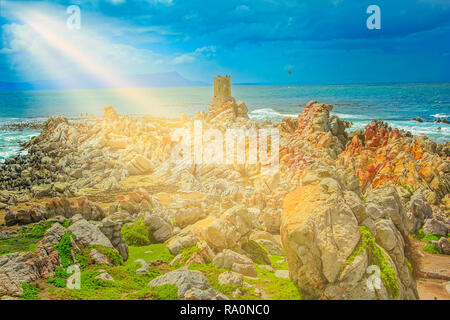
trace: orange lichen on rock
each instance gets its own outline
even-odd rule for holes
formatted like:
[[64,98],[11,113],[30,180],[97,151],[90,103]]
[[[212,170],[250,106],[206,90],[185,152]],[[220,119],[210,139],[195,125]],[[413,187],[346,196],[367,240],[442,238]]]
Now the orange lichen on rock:
[[[347,146],[344,152],[340,154],[337,163],[338,167],[349,168],[354,170],[359,180],[362,192],[379,187],[386,183],[390,183],[403,186],[408,189],[413,190],[425,185],[433,191],[439,193],[438,199],[447,193],[447,183],[436,168],[442,163],[445,168],[445,160],[437,154],[426,150],[424,139],[408,137],[402,132],[397,129],[388,128],[384,123],[374,121],[365,128],[364,141],[361,141],[360,137],[355,135]],[[431,194],[430,199],[436,199]]]

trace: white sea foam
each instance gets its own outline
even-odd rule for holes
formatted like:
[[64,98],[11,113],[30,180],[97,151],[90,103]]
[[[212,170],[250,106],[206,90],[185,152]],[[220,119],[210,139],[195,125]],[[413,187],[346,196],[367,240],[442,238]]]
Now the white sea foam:
[[[413,135],[418,136],[424,135],[430,137],[434,140],[441,143],[445,142],[450,141],[450,126],[446,125],[441,125],[438,123],[429,122],[427,123],[418,123],[410,121],[386,121],[390,127],[395,128],[402,130],[411,132]],[[371,121],[359,121],[353,123],[352,127],[347,131],[353,131],[359,129],[364,129]],[[439,130],[438,128],[442,128]]]
[[365,117],[362,115],[354,114],[350,114],[342,113],[332,112],[332,115],[335,115],[342,119],[358,119],[362,120],[363,119],[367,119],[367,117]]
[[275,118],[276,119],[288,117],[297,118],[299,114],[294,114],[282,113],[275,110],[271,108],[263,108],[261,109],[256,109],[250,112],[249,115],[250,118],[255,120],[266,119],[270,120]]
[[438,113],[430,116],[433,116],[431,117],[438,118],[446,118],[450,117],[450,114],[446,114]]

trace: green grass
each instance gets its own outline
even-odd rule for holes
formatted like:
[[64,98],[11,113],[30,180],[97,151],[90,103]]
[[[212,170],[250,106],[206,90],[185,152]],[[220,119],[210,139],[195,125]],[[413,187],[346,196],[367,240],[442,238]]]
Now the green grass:
[[150,244],[149,235],[148,230],[143,223],[144,217],[131,224],[127,225],[127,224],[123,226],[121,232],[123,237],[128,245],[133,246],[145,246]]
[[426,244],[423,248],[423,250],[431,254],[442,255],[437,249],[434,244],[430,243]]
[[21,284],[22,286],[23,292],[21,296],[22,299],[25,300],[38,300],[39,289],[36,286],[36,285],[28,283],[23,283]]
[[180,263],[178,263],[175,267],[177,268],[182,266],[185,265],[188,259],[191,258],[194,253],[199,252],[200,249],[195,245],[196,246],[186,247],[181,249],[179,253],[183,255],[183,258]]
[[55,277],[60,278],[66,279],[71,276],[69,275],[71,274],[67,273],[65,269],[61,267],[57,267],[55,270]]
[[[136,270],[141,267],[141,263],[135,263],[135,259],[144,259],[145,261],[160,260],[169,262],[174,258],[164,244],[153,244],[142,247],[129,247],[129,258],[127,262],[113,266],[99,265],[91,264],[81,270],[81,290],[71,290],[66,288],[60,289],[56,285],[52,290],[52,294],[56,295],[60,298],[71,300],[110,300],[129,299],[133,300],[146,299],[159,300],[157,299],[168,300],[178,299],[176,286],[170,285],[152,288],[147,285],[152,280],[163,273],[155,267],[150,267],[149,272],[143,275],[137,275]],[[115,281],[111,282],[95,279],[100,274],[99,269],[105,270],[112,276]],[[55,273],[55,277],[63,278],[67,278],[67,274],[63,268],[58,268]],[[94,246],[86,249],[87,251],[93,248],[104,250],[103,247]]]
[[415,234],[412,236],[416,239],[424,242],[433,241],[439,241],[439,240],[442,236],[435,235],[431,234],[427,234],[427,236],[424,232],[424,228],[422,226],[421,228],[417,230]]
[[[415,234],[413,234],[413,237],[418,240],[425,242],[434,241],[439,241],[443,236],[436,235],[432,234],[426,234],[424,233],[424,229],[422,226],[421,228],[417,230]],[[431,254],[442,255],[432,243],[427,243],[423,248],[423,250]],[[449,237],[449,235],[446,236]]]
[[46,222],[42,224],[27,225],[28,228],[22,228],[18,235],[13,237],[6,237],[0,238],[0,255],[8,254],[15,252],[34,252],[37,242],[44,237],[45,231],[51,227],[52,223]]
[[[47,289],[49,295],[59,299],[76,300],[171,300],[178,299],[176,285],[168,285],[157,287],[149,287],[148,282],[168,271],[176,269],[165,265],[155,267],[151,266],[148,273],[141,275],[136,275],[136,270],[141,267],[141,263],[134,263],[138,258],[146,261],[159,260],[170,262],[174,257],[164,244],[152,244],[145,246],[129,246],[129,258],[127,262],[121,261],[114,266],[96,265],[89,261],[81,268],[81,290],[66,288],[66,279],[70,276],[66,271],[66,266],[73,264],[70,254],[70,233],[65,233],[57,247],[65,266],[56,268],[54,278],[48,279],[47,283],[54,285]],[[228,271],[210,263],[208,264],[191,264],[188,269],[201,271],[207,278],[212,288],[232,299],[252,300],[262,299],[254,293],[257,286],[262,289],[273,299],[302,299],[295,284],[288,279],[276,278],[273,273],[256,266],[258,273],[259,280],[246,279],[245,282],[254,284],[254,286],[221,285],[218,280],[219,274]],[[287,262],[279,262],[284,258],[280,256],[270,256],[271,263],[277,269],[288,269]],[[199,251],[197,246],[181,249],[184,256],[183,261],[178,267],[184,264],[194,253]],[[28,286],[24,293],[27,299],[37,298],[39,291],[36,287]],[[96,279],[102,268],[115,280],[113,282]],[[85,256],[91,250],[95,248],[107,254],[104,247],[95,246],[84,248],[80,246],[83,252],[78,255]],[[233,293],[239,288],[240,294],[234,297]]]
[[65,288],[66,286],[66,281],[64,279],[58,278],[50,278],[46,280],[47,283],[51,283],[52,284],[56,287]]
[[301,300],[303,299],[296,284],[289,279],[278,278],[271,272],[256,265],[259,280],[255,280],[247,279],[245,281],[251,284],[255,285],[260,284],[265,292],[270,295],[272,300]]
[[[257,298],[253,292],[255,290],[251,290],[242,286],[232,285],[220,285],[218,278],[220,274],[229,271],[229,270],[221,268],[213,264],[196,264],[194,263],[189,266],[189,270],[197,270],[202,272],[208,280],[212,288],[217,291],[222,293],[231,299],[248,299]],[[237,290],[238,289],[243,293],[233,298],[233,293]]]
[[164,244],[152,244],[150,245],[137,247],[135,246],[129,246],[129,257],[128,261],[133,262],[137,259],[144,259],[145,261],[156,260],[162,260],[168,263],[172,261],[174,257],[166,247]]
[[[189,267],[190,270],[199,270],[206,276],[212,288],[224,294],[230,299],[247,300],[259,300],[263,298],[255,294],[255,288],[259,287],[265,291],[270,297],[270,299],[279,300],[301,300],[302,298],[296,285],[290,279],[276,278],[274,273],[262,268],[256,264],[256,269],[258,273],[257,278],[259,279],[252,279],[244,278],[244,282],[252,285],[252,287],[248,287],[233,285],[221,285],[218,280],[220,274],[229,270],[221,268],[212,264],[191,264]],[[273,268],[281,270],[287,270],[288,266],[286,261],[280,262],[285,257],[279,256],[270,256]],[[243,293],[235,297],[232,296],[237,288]]]
[[30,232],[29,231],[29,236],[32,238],[39,238],[37,239],[43,238],[46,230],[47,229],[45,225],[35,224],[32,228]]
[[86,267],[92,263],[92,258],[90,258],[86,251],[83,251],[84,247],[83,249],[80,245],[81,253],[74,250],[72,250],[71,240],[71,236],[74,240],[76,238],[71,232],[66,232],[62,237],[60,241],[55,248],[59,252],[62,268],[66,268],[75,263],[72,257],[71,252],[73,251],[75,258],[82,269]]
[[0,238],[0,255],[8,254],[15,252],[33,252],[39,239],[32,238],[20,236],[9,238]]
[[[55,222],[50,222],[46,221],[42,223],[30,224],[24,227],[27,228],[22,228],[17,236],[0,238],[0,255],[8,254],[15,252],[34,252],[37,242],[43,238],[45,233]],[[63,224],[63,226],[69,226],[69,222],[67,219]]]
[[[122,266],[113,266],[115,267],[93,265],[88,267],[81,272],[81,290],[73,290],[65,289],[54,292],[64,299],[75,300],[104,300],[137,299],[177,299],[176,295],[177,289],[170,286],[164,287],[151,288],[147,285],[151,280],[162,274],[156,267],[150,267],[149,273],[142,275],[137,275],[136,270],[142,266],[138,263],[129,261]],[[95,278],[100,274],[99,269],[106,270],[114,280],[113,282],[105,281]]]
[[273,255],[269,256],[270,260],[271,260],[271,264],[275,269],[284,270],[289,270],[289,268],[287,260],[285,257],[276,255]]

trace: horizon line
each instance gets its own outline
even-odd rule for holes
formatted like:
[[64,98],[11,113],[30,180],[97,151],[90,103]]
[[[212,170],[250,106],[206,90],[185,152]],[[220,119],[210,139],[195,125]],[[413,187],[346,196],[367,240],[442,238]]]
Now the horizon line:
[[[318,83],[301,83],[265,82],[239,82],[231,83],[232,86],[322,86],[357,85],[390,85],[413,84],[450,84],[450,80],[446,81],[393,81],[365,82],[340,82]],[[74,88],[59,88],[37,89],[33,88],[21,89],[4,89],[0,88],[0,92],[25,91],[64,91],[87,90],[100,90],[135,89],[147,89],[170,88],[179,88],[202,87],[212,87],[213,83],[209,84],[205,83],[203,84],[181,85],[167,86],[125,87],[116,87]],[[196,80],[191,81],[202,82]]]

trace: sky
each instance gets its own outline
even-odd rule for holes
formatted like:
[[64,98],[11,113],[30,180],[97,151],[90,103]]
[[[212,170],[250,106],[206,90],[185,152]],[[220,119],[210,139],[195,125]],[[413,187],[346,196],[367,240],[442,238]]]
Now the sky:
[[[450,0],[307,0],[303,1],[283,0],[151,0],[19,1],[1,0],[0,25],[0,82],[21,82],[39,80],[63,79],[87,74],[112,85],[126,85],[121,80],[127,75],[147,74],[176,71],[188,79],[210,83],[217,74],[230,74],[234,83],[297,83],[301,84],[407,82],[450,82]],[[365,12],[371,4],[380,7],[381,29],[368,29],[366,23],[371,14]],[[80,7],[80,29],[69,29],[67,19],[72,15],[66,11],[71,4]]]

